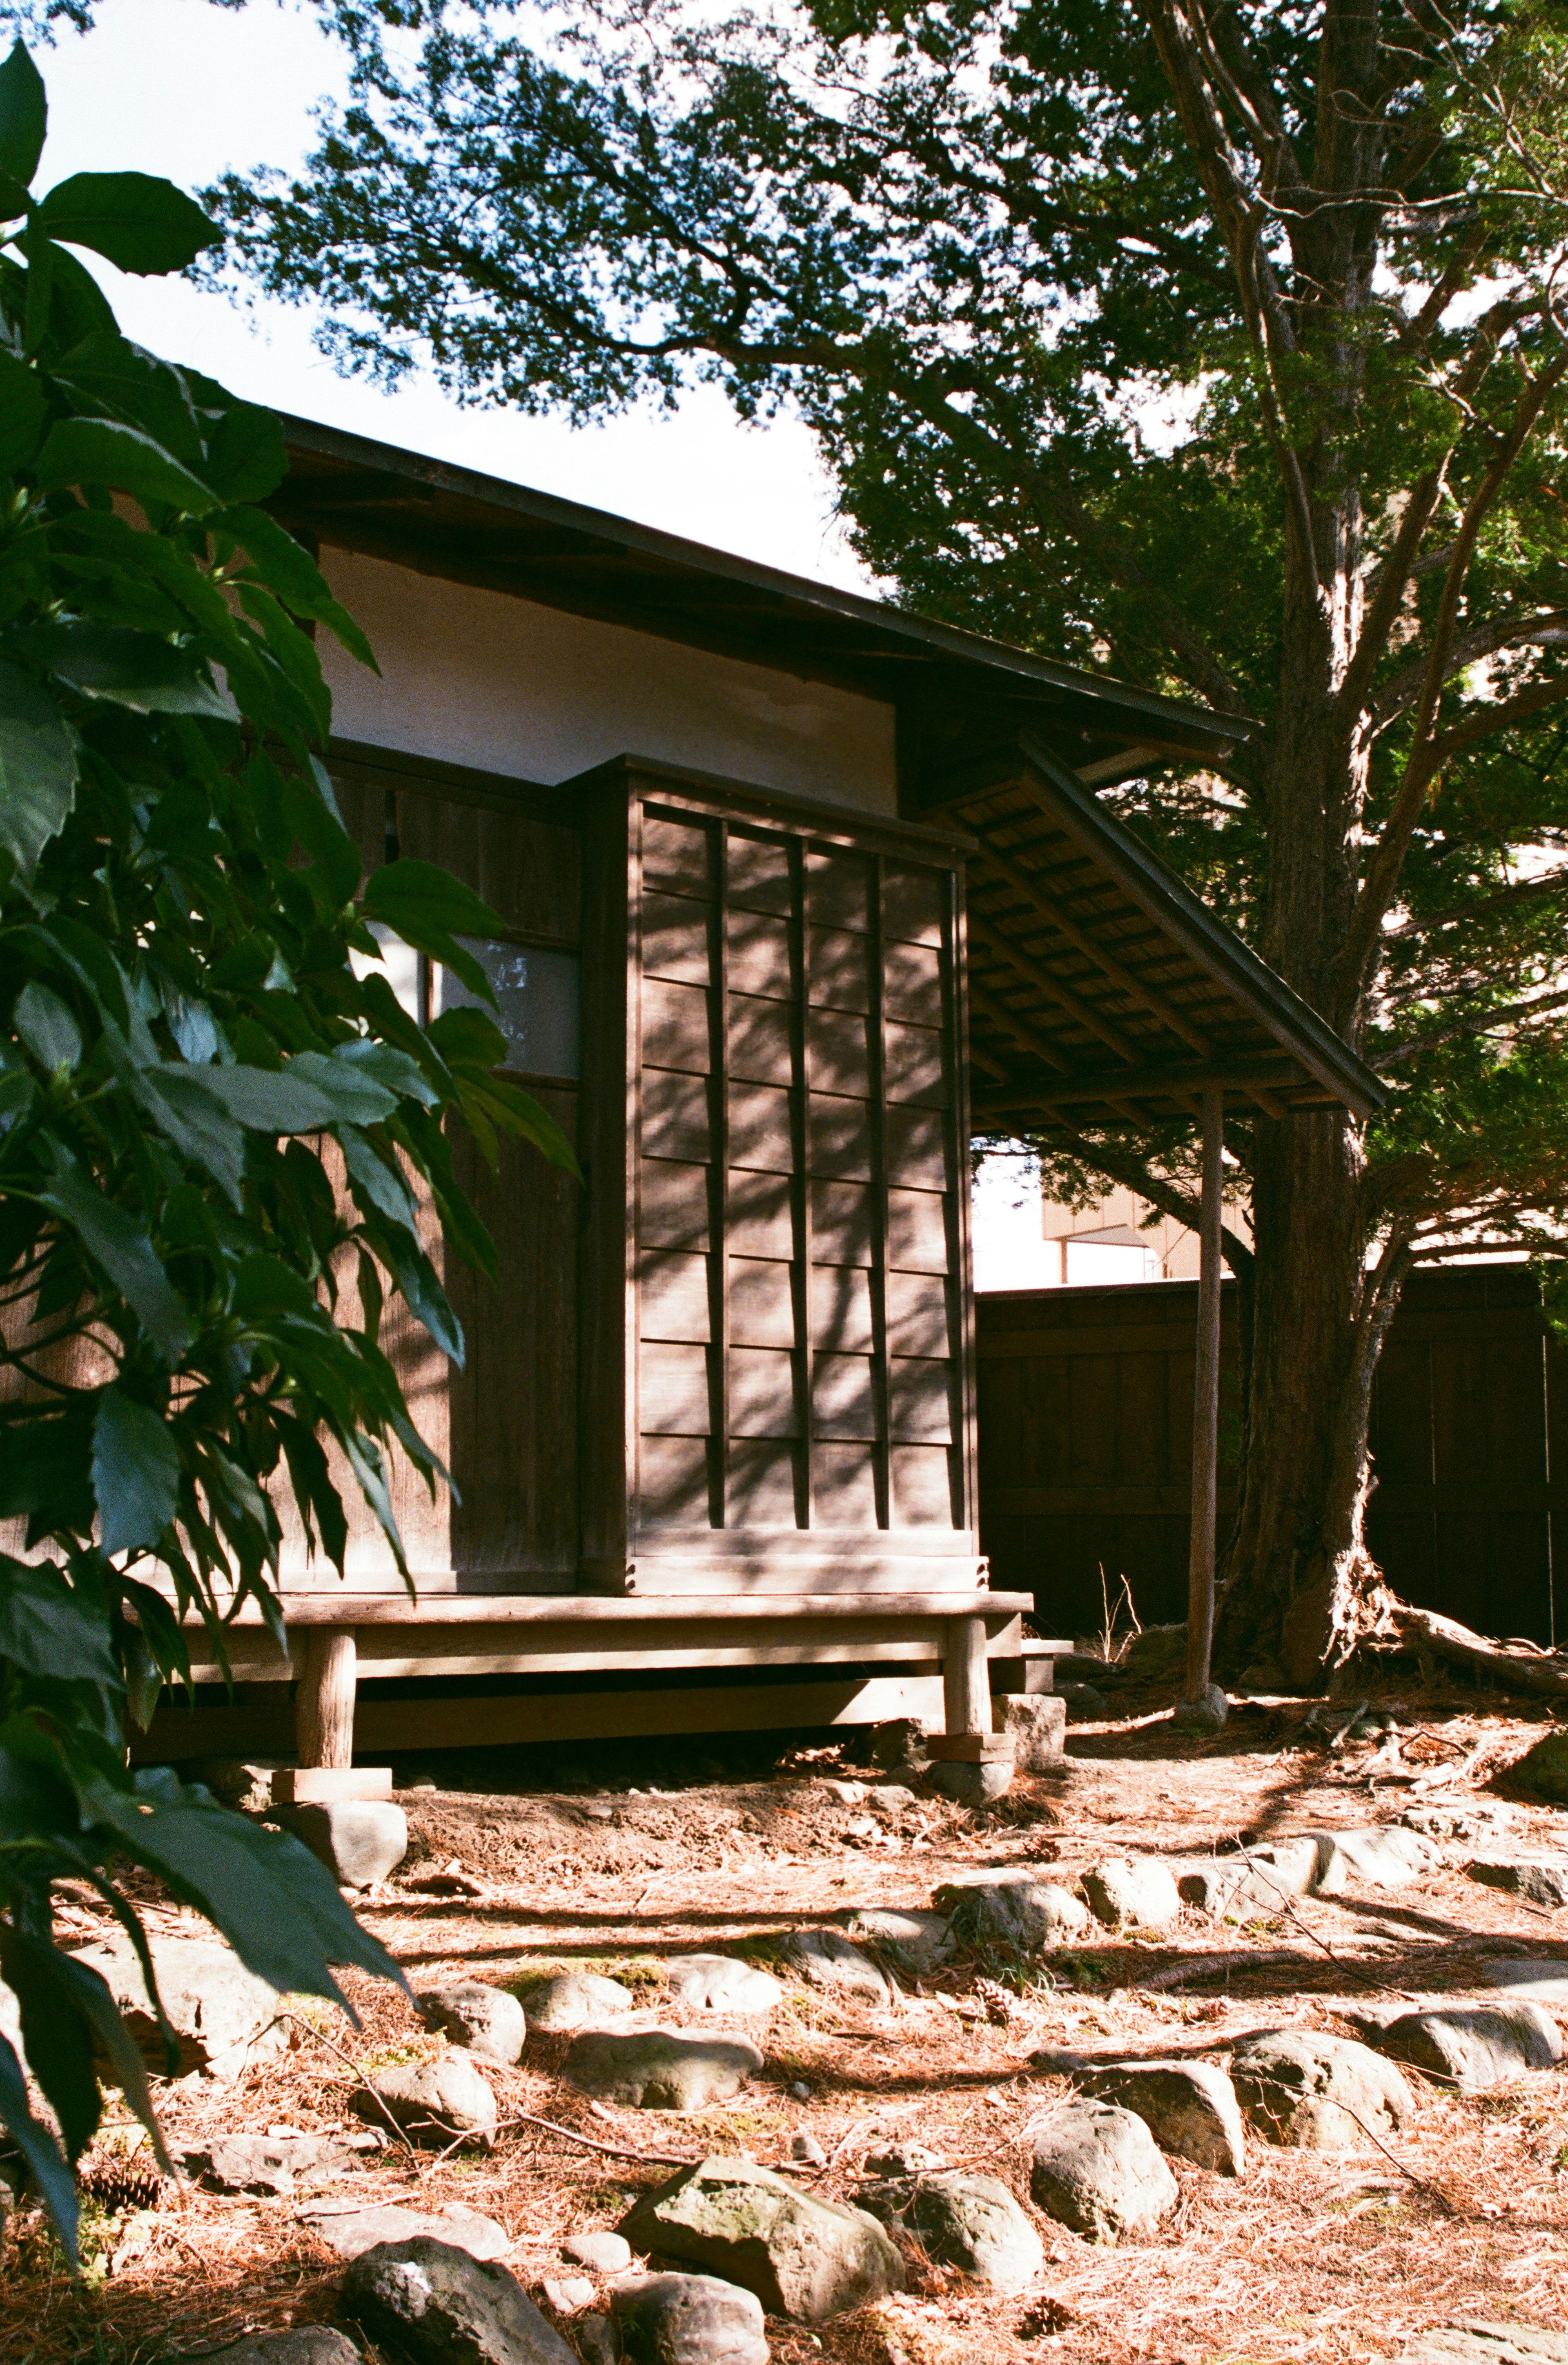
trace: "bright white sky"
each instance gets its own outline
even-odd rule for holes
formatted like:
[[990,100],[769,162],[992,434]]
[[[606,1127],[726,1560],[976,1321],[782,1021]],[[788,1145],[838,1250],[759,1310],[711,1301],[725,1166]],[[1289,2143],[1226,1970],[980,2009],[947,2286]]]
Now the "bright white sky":
[[[183,283],[124,277],[94,258],[127,334],[174,361],[188,363],[252,398],[582,501],[772,565],[859,590],[873,590],[832,519],[833,491],[808,432],[795,420],[746,430],[715,390],[699,389],[674,417],[642,412],[576,432],[560,420],[460,409],[427,381],[389,396],[339,375],[313,348],[308,313],[271,304],[251,315]],[[36,53],[49,89],[52,128],[39,185],[78,170],[136,169],[162,174],[193,191],[230,166],[296,167],[308,149],[312,103],[340,86],[338,55],[308,9],[257,0],[234,14],[199,0],[100,0],[96,29]]]

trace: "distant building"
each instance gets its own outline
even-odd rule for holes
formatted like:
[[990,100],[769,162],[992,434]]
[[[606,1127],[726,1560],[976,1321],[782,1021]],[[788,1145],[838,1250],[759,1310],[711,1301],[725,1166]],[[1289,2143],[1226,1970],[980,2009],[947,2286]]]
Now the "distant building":
[[[1148,1202],[1126,1188],[1114,1190],[1089,1207],[1078,1209],[1043,1195],[1037,1170],[1026,1158],[1002,1153],[984,1159],[975,1182],[973,1235],[976,1286],[980,1291],[1068,1286],[1110,1285],[1198,1278],[1199,1245],[1195,1230],[1153,1210]],[[1244,1239],[1251,1239],[1247,1215],[1239,1202],[1226,1201],[1225,1222]]]

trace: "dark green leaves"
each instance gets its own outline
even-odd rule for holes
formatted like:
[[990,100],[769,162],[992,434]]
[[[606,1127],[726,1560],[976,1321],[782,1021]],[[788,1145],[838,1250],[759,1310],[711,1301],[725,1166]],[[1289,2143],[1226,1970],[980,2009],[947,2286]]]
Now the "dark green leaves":
[[145,1222],[107,1198],[84,1177],[68,1152],[57,1150],[53,1177],[29,1194],[73,1230],[112,1289],[122,1295],[145,1328],[162,1357],[169,1365],[176,1364],[194,1335],[191,1318],[153,1250]]
[[38,166],[47,133],[48,108],[44,84],[24,45],[17,39],[0,69],[0,172],[25,191],[30,185]]
[[10,648],[38,662],[85,697],[108,700],[141,713],[205,714],[226,719],[232,710],[216,688],[199,656],[145,632],[86,622],[41,627],[10,636]]
[[94,1434],[91,1476],[99,1514],[101,1550],[109,1554],[157,1544],[176,1512],[181,1467],[170,1429],[159,1412],[129,1396],[120,1386],[106,1388],[99,1401]]
[[388,925],[411,947],[445,964],[473,992],[493,1003],[493,992],[485,971],[476,957],[456,941],[457,934],[483,936],[495,933],[502,924],[476,893],[436,866],[404,857],[374,871],[366,883],[362,906],[366,918]]
[[160,275],[185,270],[203,250],[223,243],[224,232],[188,197],[167,182],[134,172],[76,174],[53,188],[37,208],[35,219],[51,238],[91,248],[124,271],[142,275]]
[[67,1680],[84,1678],[118,1689],[121,1678],[102,1616],[102,1603],[90,1598],[84,1600],[53,1563],[24,1563],[0,1555],[0,1657],[39,1676]]
[[45,845],[62,829],[73,807],[77,774],[76,734],[40,686],[17,666],[0,659],[0,843],[24,877],[30,879]]
[[166,504],[183,512],[200,517],[215,506],[218,496],[149,434],[135,427],[109,420],[76,419],[62,422],[51,431],[38,464],[38,480],[42,490],[98,484],[130,495],[144,504]]

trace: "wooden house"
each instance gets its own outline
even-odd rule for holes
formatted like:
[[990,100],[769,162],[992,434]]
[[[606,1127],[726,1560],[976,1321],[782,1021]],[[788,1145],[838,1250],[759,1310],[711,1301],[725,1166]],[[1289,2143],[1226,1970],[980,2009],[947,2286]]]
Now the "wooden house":
[[[1096,789],[1170,758],[1217,757],[1247,726],[584,508],[300,421],[276,513],[306,541],[378,651],[380,678],[326,651],[335,700],[334,779],[370,866],[398,850],[447,864],[488,899],[504,932],[479,949],[497,989],[510,1064],[577,1143],[581,1189],[514,1144],[495,1176],[465,1152],[466,1178],[500,1249],[498,1290],[448,1270],[469,1343],[463,1369],[404,1339],[410,1403],[456,1481],[437,1501],[400,1481],[398,1502],[419,1594],[410,1600],[369,1523],[355,1530],[346,1578],[297,1554],[286,1573],[292,1660],[241,1629],[236,1702],[162,1710],[148,1746],[166,1754],[224,1744],[287,1750],[293,1681],[303,1766],[434,1743],[916,1716],[959,1737],[990,1730],[987,1658],[1015,1661],[1031,1596],[991,1592],[976,1523],[974,1343],[967,1222],[969,1128],[1196,1111],[1205,1092],[1276,1116],[1339,1101],[1365,1109],[1377,1088],[1343,1046],[1097,802]],[[430,1010],[454,987],[405,955],[399,988]]]

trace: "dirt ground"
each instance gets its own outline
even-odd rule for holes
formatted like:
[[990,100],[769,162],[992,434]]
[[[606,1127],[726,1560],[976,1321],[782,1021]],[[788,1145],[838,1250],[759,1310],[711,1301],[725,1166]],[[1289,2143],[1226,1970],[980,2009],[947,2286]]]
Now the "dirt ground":
[[[701,1742],[702,1757],[631,1745],[556,1758],[552,1788],[534,1752],[470,1754],[398,1769],[414,1842],[403,1867],[361,1910],[419,1990],[465,1974],[508,1985],[566,1965],[600,1968],[636,1987],[650,2022],[680,2023],[661,1990],[671,1954],[722,1947],[766,1960],[778,1933],[871,1904],[924,1905],[943,1880],[1036,1866],[1066,1881],[1110,1853],[1189,1858],[1315,1827],[1394,1821],[1414,1804],[1492,1805],[1548,1719],[1471,1693],[1407,1690],[1377,1701],[1403,1729],[1396,1751],[1376,1737],[1330,1750],[1307,1702],[1251,1702],[1213,1740],[1179,1738],[1164,1695],[1137,1698],[1138,1713],[1070,1730],[1066,1775],[1022,1779],[999,1809],[970,1814],[853,1762],[854,1746]],[[1568,1923],[1469,1879],[1472,1855],[1568,1852],[1563,1816],[1515,1803],[1505,1843],[1446,1843],[1444,1868],[1394,1893],[1359,1888],[1238,1931],[1190,1909],[1162,1939],[1098,1938],[1036,1963],[964,1959],[882,2014],[794,1983],[764,2033],[765,2077],[735,2104],[691,2117],[608,2109],[561,2082],[564,2039],[532,2038],[519,2069],[486,2067],[506,2119],[526,2111],[599,2147],[528,2124],[504,2129],[491,2150],[419,2158],[390,2146],[322,2198],[465,2203],[498,2218],[515,2240],[509,2265],[536,2298],[568,2233],[610,2225],[676,2162],[737,2150],[782,2166],[796,2131],[809,2128],[829,2158],[805,2183],[851,2199],[867,2153],[897,2137],[1003,2178],[1027,2204],[1030,2137],[1068,2089],[1028,2067],[1035,2048],[1210,2056],[1260,2027],[1357,2032],[1340,2016],[1356,2001],[1488,1992],[1487,1964],[1499,1956],[1568,1957]],[[1470,2100],[1418,2080],[1418,2122],[1388,2146],[1334,2154],[1278,2150],[1252,2138],[1240,2181],[1173,2161],[1182,2201],[1154,2239],[1098,2247],[1038,2215],[1048,2263],[1037,2289],[1001,2301],[913,2259],[910,2293],[811,2332],[768,2324],[780,2365],[943,2365],[1035,2358],[1078,2365],[1224,2365],[1390,2357],[1418,2329],[1468,2318],[1568,2321],[1568,2075],[1553,2071]],[[136,2365],[292,2322],[330,2318],[341,2266],[297,2220],[297,2200],[235,2198],[145,2178],[145,2155],[118,2103],[88,2164],[87,2288],[75,2289],[36,2219],[13,2223],[0,2297],[0,2345],[16,2365]],[[360,2073],[442,2050],[397,1990],[355,1978],[360,2030],[316,2003],[292,2008],[289,2051],[225,2089],[191,2082],[165,2091],[162,2115],[175,2146],[223,2131],[361,2129],[349,2106]],[[98,1935],[95,1916],[67,1905],[65,1934]],[[200,1924],[154,1908],[153,1926],[194,1932]]]

